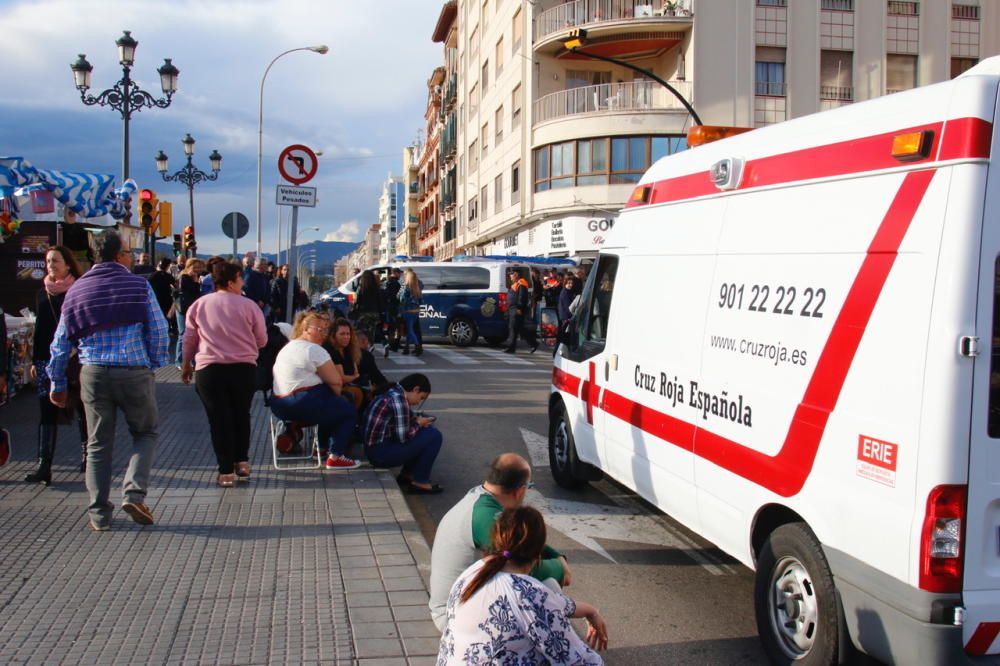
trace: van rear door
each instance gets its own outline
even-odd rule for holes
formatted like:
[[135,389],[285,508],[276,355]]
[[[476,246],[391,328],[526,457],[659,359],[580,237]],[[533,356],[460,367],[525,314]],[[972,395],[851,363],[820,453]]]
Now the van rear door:
[[[964,552],[963,601],[966,611],[963,636],[966,652],[971,655],[1000,654],[1000,158],[1000,136],[996,129],[1000,124],[1000,115],[994,119],[990,154],[992,158],[987,170],[980,168],[960,180],[953,178],[953,188],[981,186],[985,177],[985,203],[975,219],[983,220],[976,330],[980,352],[975,361],[968,482],[963,545]],[[955,199],[954,189],[949,198],[949,209]],[[976,202],[958,205],[980,205]],[[955,169],[975,169],[963,166]]]

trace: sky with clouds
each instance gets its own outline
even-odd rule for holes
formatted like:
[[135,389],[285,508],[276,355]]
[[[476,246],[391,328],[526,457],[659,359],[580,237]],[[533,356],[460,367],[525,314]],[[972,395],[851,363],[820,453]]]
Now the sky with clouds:
[[120,180],[123,120],[110,107],[84,106],[74,86],[70,66],[82,52],[93,66],[92,95],[113,86],[123,75],[114,42],[127,29],[139,43],[132,75],[143,89],[162,97],[157,69],[167,57],[180,69],[179,90],[168,109],[145,109],[133,115],[130,127],[131,178],[174,203],[174,232],[188,222],[188,192],[184,184],[163,182],[152,158],[162,148],[170,158],[170,173],[185,165],[181,139],[189,132],[197,140],[194,166],[210,171],[208,156],[214,148],[224,156],[219,180],[195,186],[196,225],[200,252],[223,252],[232,246],[219,227],[225,213],[241,211],[251,220],[251,233],[241,241],[241,250],[255,245],[258,102],[262,75],[271,59],[287,49],[322,44],[331,48],[326,56],[307,51],[290,53],[273,64],[264,89],[263,223],[264,251],[274,251],[278,210],[274,204],[278,153],[286,145],[301,143],[321,151],[318,174],[308,185],[318,187],[318,207],[300,209],[299,227],[321,227],[302,236],[303,243],[315,239],[361,241],[364,229],[377,221],[378,199],[385,177],[402,171],[402,148],[414,142],[423,123],[428,77],[442,59],[442,45],[430,41],[443,0],[99,0],[0,0],[0,58],[4,93],[0,95],[0,156],[21,156],[39,168],[114,174]]

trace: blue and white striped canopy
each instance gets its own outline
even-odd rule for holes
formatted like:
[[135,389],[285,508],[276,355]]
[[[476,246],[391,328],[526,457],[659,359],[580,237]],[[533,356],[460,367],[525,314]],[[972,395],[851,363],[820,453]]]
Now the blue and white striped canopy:
[[126,216],[126,202],[137,190],[137,184],[129,178],[120,188],[115,188],[113,175],[37,169],[22,157],[0,157],[0,197],[6,198],[16,205],[15,191],[30,185],[41,185],[50,191],[60,202],[83,218],[91,218],[109,215],[117,220]]

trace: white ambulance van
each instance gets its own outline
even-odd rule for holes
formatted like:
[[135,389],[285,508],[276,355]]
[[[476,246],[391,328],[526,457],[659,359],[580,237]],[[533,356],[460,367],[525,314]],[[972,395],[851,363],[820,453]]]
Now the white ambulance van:
[[774,663],[826,664],[847,661],[854,647],[890,664],[1000,663],[1000,158],[1000,56],[986,61],[954,80],[804,117],[690,149],[659,161],[644,175],[592,268],[576,315],[554,361],[549,440],[552,471],[559,484],[573,487],[606,473],[756,571],[755,604],[759,634]]

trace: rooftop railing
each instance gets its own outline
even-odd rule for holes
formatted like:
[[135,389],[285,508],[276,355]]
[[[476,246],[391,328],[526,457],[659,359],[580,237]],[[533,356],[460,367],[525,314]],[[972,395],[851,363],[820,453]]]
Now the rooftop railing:
[[[538,123],[579,114],[606,112],[640,112],[666,110],[686,110],[680,101],[665,88],[651,81],[632,81],[634,82],[613,83],[585,86],[561,91],[544,96],[534,102],[534,123]],[[692,86],[690,81],[670,81],[669,83],[682,95],[690,101]]]
[[634,19],[638,22],[650,18],[686,18],[692,15],[690,11],[676,3],[646,0],[575,0],[551,8],[538,15],[534,22],[533,31],[533,41],[537,42],[554,33],[577,27],[587,27],[597,23],[626,21]]

